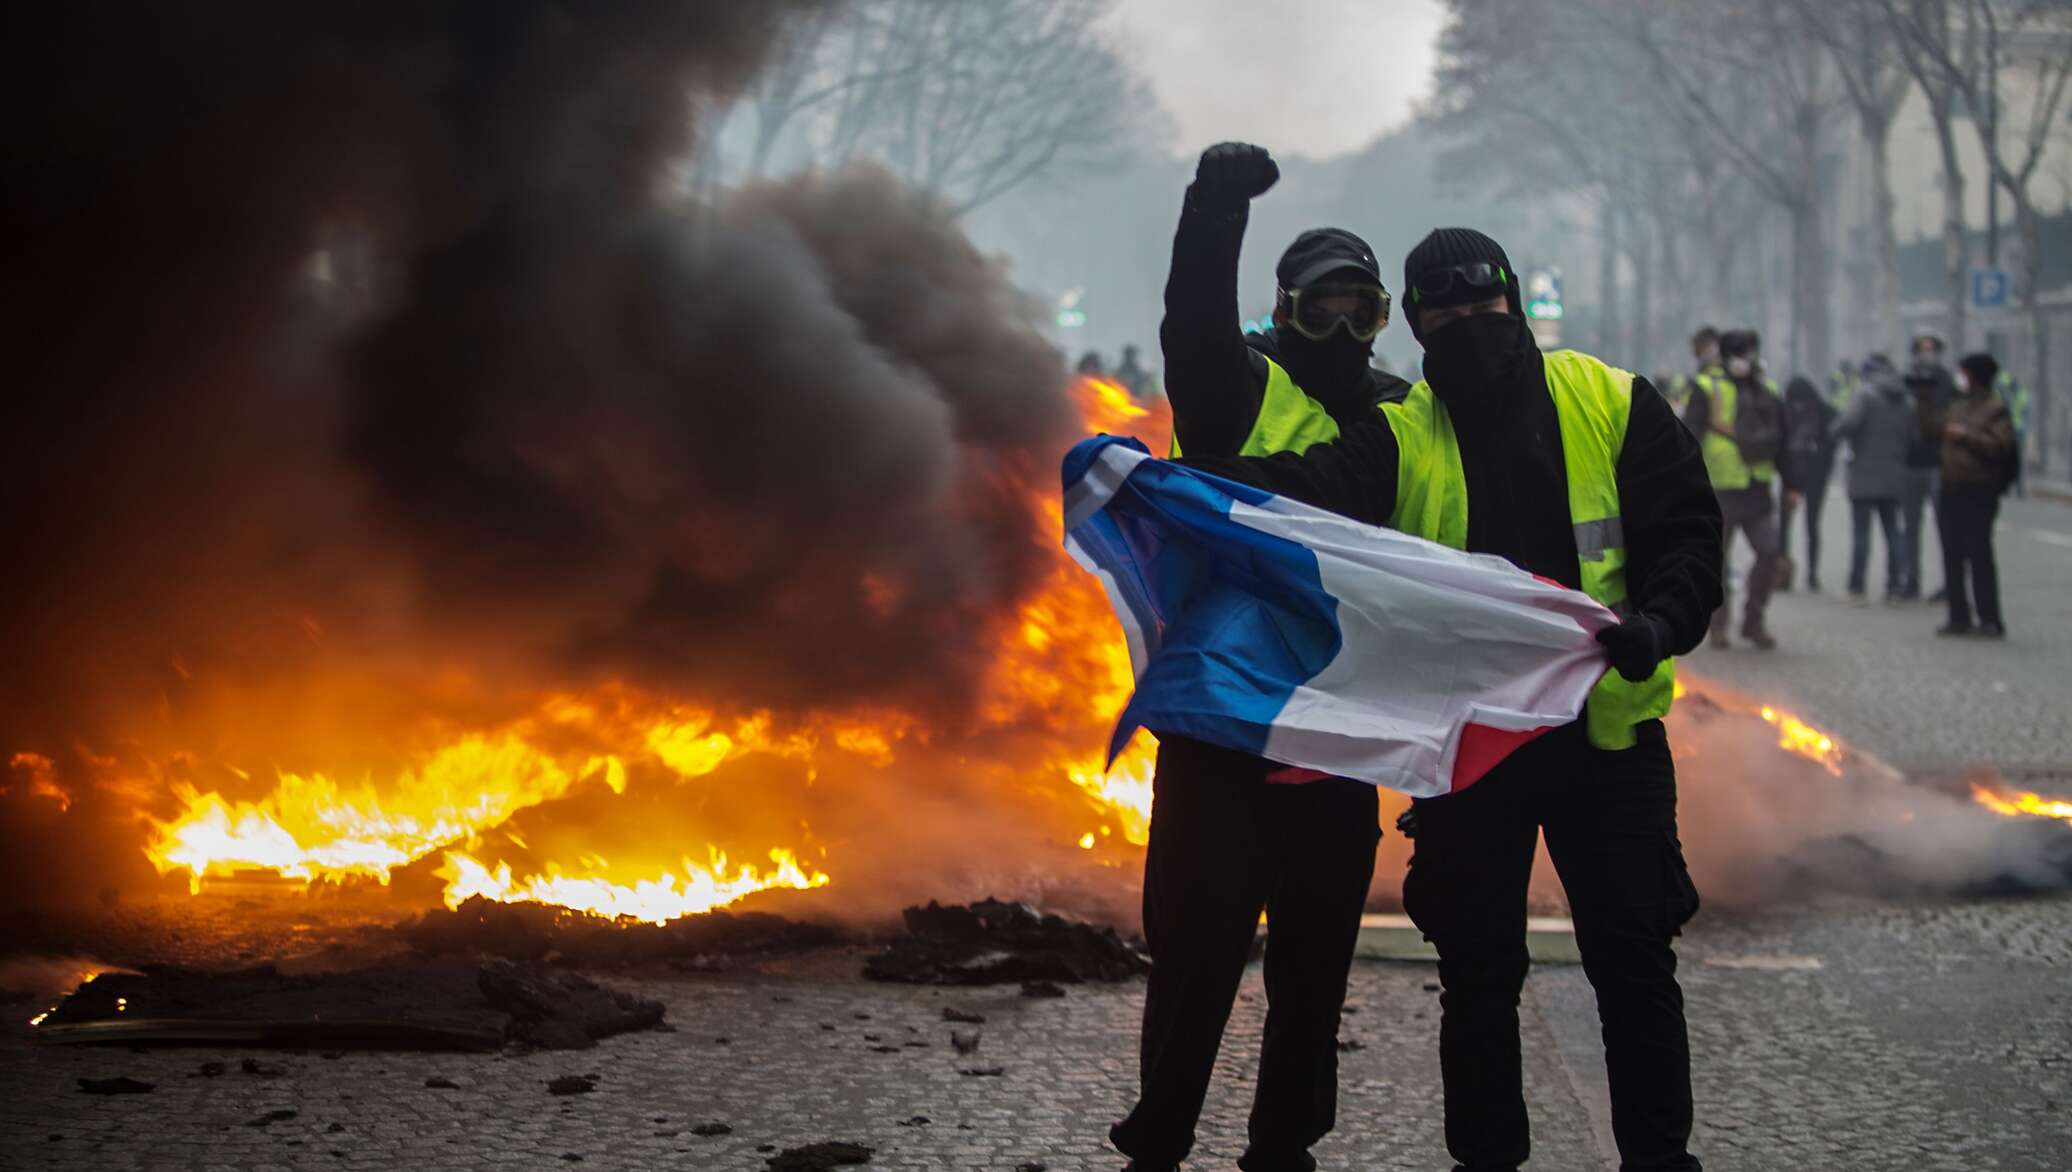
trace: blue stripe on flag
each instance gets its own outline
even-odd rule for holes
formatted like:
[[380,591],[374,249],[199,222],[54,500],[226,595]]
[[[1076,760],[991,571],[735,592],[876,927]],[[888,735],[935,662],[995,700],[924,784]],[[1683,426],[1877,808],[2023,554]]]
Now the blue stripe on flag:
[[[1112,576],[1146,637],[1151,654],[1111,741],[1111,761],[1138,726],[1262,754],[1274,721],[1296,689],[1321,672],[1342,650],[1336,599],[1324,589],[1315,554],[1298,543],[1262,532],[1229,517],[1234,501],[1261,506],[1275,498],[1261,490],[1161,461],[1140,461],[1103,509],[1074,526],[1070,535]],[[1064,463],[1068,495],[1107,446],[1134,443],[1103,436],[1077,444]]]

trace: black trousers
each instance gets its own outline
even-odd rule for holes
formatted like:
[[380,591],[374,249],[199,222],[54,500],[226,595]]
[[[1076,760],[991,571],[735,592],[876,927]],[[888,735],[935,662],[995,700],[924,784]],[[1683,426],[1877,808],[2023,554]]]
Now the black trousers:
[[1805,541],[1806,555],[1804,579],[1809,589],[1818,589],[1821,535],[1820,523],[1829,480],[1829,469],[1823,469],[1802,489],[1803,509],[1793,505],[1789,491],[1780,495],[1780,548],[1788,562],[1793,519],[1802,512],[1805,519]]
[[[1987,486],[1945,483],[1938,502],[1937,517],[1942,548],[1949,622],[1960,627],[1971,625],[1974,602],[1980,623],[1991,625],[2002,624],[1996,565],[1992,541],[1993,527],[1997,517],[1999,493]],[[1967,597],[1967,568],[1971,595]]]
[[1152,958],[1142,1027],[1140,1101],[1109,1133],[1116,1148],[1148,1168],[1178,1162],[1191,1151],[1210,1076],[1263,909],[1270,923],[1264,971],[1268,1008],[1246,1153],[1238,1165],[1249,1172],[1308,1172],[1316,1166],[1307,1149],[1335,1126],[1338,1023],[1379,837],[1377,793],[1372,785],[1335,778],[1293,785],[1268,783],[1257,759],[1170,737],[1160,749],[1145,874],[1144,927]]
[[1596,993],[1605,1047],[1615,1136],[1625,1172],[1699,1169],[1686,1149],[1693,1117],[1686,1029],[1671,940],[1699,905],[1676,834],[1674,769],[1662,725],[1649,721],[1634,748],[1610,753],[1590,747],[1579,724],[1566,726],[1526,746],[1462,793],[1416,802],[1415,850],[1404,888],[1406,911],[1438,951],[1442,987],[1441,1055],[1447,1147],[1462,1170],[1515,1170],[1529,1155],[1527,1114],[1522,1092],[1518,1004],[1529,961],[1525,944],[1526,893],[1538,834],[1542,830],[1569,901],[1584,969]]

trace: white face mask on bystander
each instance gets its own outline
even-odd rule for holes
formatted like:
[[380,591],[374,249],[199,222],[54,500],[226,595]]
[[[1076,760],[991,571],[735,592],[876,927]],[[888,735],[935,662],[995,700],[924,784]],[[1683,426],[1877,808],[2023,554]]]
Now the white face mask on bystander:
[[1754,368],[1754,363],[1750,358],[1738,356],[1727,360],[1726,368],[1730,375],[1737,378],[1749,377]]

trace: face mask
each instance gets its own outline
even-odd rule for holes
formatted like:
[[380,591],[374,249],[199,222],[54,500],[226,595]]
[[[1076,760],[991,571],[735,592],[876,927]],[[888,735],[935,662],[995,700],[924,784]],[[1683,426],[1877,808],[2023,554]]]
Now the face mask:
[[1726,368],[1731,375],[1737,378],[1747,377],[1752,373],[1754,366],[1753,361],[1745,357],[1735,357],[1727,361]]
[[1275,336],[1282,363],[1296,383],[1313,396],[1328,400],[1356,389],[1364,378],[1373,349],[1372,341],[1356,341],[1342,323],[1321,340],[1311,339],[1292,329],[1275,329]]
[[1453,320],[1425,337],[1425,376],[1441,400],[1455,406],[1501,396],[1514,387],[1537,354],[1537,344],[1525,319],[1515,314],[1487,312]]

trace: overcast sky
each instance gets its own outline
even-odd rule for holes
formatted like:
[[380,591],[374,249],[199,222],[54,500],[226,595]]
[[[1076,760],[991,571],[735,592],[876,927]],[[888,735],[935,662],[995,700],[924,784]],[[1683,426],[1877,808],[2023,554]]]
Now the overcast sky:
[[1178,123],[1177,152],[1188,156],[1215,142],[1232,139],[1260,142],[1278,153],[1326,156],[1354,150],[1407,120],[1410,104],[1428,94],[1444,9],[1437,0],[1118,0],[1117,37]]

